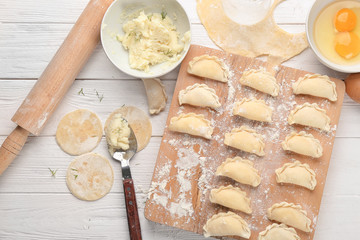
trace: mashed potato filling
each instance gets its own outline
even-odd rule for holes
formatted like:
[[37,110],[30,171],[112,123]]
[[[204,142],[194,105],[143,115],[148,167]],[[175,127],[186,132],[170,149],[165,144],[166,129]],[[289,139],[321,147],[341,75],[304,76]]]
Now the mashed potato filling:
[[127,22],[123,26],[123,30],[126,34],[122,36],[117,35],[117,39],[121,42],[124,48],[129,51],[129,57],[130,67],[138,70],[149,71],[149,66],[169,61],[170,62],[176,62],[181,57],[181,53],[184,49],[184,45],[189,39],[190,32],[187,32],[181,42],[179,40],[179,33],[170,18],[163,11],[161,14],[155,13],[146,15],[143,10],[138,17]]
[[129,145],[130,129],[127,121],[123,118],[121,114],[115,114],[110,123],[108,128],[105,130],[108,144],[113,148],[116,149],[128,150],[129,149]]

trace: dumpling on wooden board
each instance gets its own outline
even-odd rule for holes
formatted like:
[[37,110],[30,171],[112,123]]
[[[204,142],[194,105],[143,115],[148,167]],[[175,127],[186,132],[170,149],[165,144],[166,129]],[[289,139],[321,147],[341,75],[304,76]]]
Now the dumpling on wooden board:
[[307,216],[307,212],[303,210],[302,211],[302,206],[293,204],[294,203],[280,202],[282,203],[277,203],[275,204],[267,210],[267,215],[268,219],[280,222],[285,224],[296,228],[305,232],[309,232],[311,231],[310,224],[311,226],[311,221]]
[[275,97],[278,96],[280,88],[274,76],[264,70],[260,69],[256,70],[254,69],[250,69],[252,70],[244,71],[242,76],[239,80],[239,82],[243,85],[253,88],[257,90],[268,94]]
[[300,240],[300,238],[297,234],[295,229],[287,226],[284,224],[278,224],[274,223],[274,224],[267,226],[265,230],[259,233],[258,238],[258,240]]
[[179,102],[180,105],[187,104],[200,107],[208,107],[214,109],[218,109],[221,105],[219,101],[219,97],[217,95],[215,90],[209,87],[205,84],[200,84],[196,83],[196,84],[189,86],[185,89],[180,91],[178,96]]
[[217,168],[216,172],[216,176],[225,176],[231,178],[236,181],[240,183],[249,185],[255,187],[256,187],[260,184],[261,180],[258,170],[253,167],[253,162],[245,159],[243,159],[240,157],[237,157],[233,158],[227,158],[225,162],[224,162]]
[[263,100],[253,99],[244,98],[239,102],[235,102],[233,109],[233,115],[241,116],[251,120],[259,121],[264,122],[271,122],[272,114],[272,110]]
[[298,161],[296,161],[292,163],[285,163],[282,167],[275,170],[276,176],[276,181],[279,183],[286,183],[293,184],[307,188],[310,190],[314,190],[315,186],[317,185],[316,176],[315,172],[312,170],[308,164],[303,164]]
[[243,191],[239,188],[231,186],[233,185],[230,185],[226,186],[220,186],[222,187],[216,189],[212,189],[210,193],[210,201],[217,204],[233,209],[241,211],[245,213],[250,214],[252,213],[252,211],[250,203],[250,198],[248,198],[246,192]]
[[330,129],[330,118],[326,115],[326,110],[322,109],[315,103],[311,104],[307,102],[302,105],[297,105],[290,113],[288,117],[288,122],[290,125],[295,124],[317,128],[321,129],[322,130],[329,131]]
[[241,126],[240,128],[236,128],[232,129],[230,133],[225,133],[225,137],[224,141],[225,145],[230,146],[243,151],[255,154],[259,156],[264,156],[265,154],[264,149],[265,145],[264,140],[262,135],[257,133],[256,131],[246,126]]
[[323,152],[323,149],[321,145],[319,140],[315,138],[312,134],[307,134],[306,132],[302,131],[298,133],[293,131],[288,135],[287,135],[285,139],[282,143],[282,148],[285,150],[291,151],[302,155],[309,156],[314,158],[318,158],[322,156]]
[[230,211],[226,213],[219,213],[214,215],[209,219],[207,221],[203,228],[205,237],[209,237],[212,236],[216,237],[225,236],[238,236],[244,238],[249,239],[251,235],[251,232],[248,225],[242,217]]
[[191,135],[198,136],[208,139],[210,139],[213,132],[213,127],[211,127],[211,124],[209,120],[205,119],[204,115],[200,114],[199,115],[194,113],[189,113],[185,114],[181,114],[177,116],[171,118],[169,126],[169,130],[182,133],[186,133]]
[[336,84],[332,81],[331,81],[329,77],[325,75],[315,74],[307,74],[303,77],[300,77],[292,86],[294,94],[302,94],[325,98],[331,101],[337,101],[337,99]]
[[228,68],[227,67],[222,60],[215,56],[203,55],[195,57],[189,62],[187,72],[194,75],[211,79],[216,80],[222,82],[228,82],[229,72]]

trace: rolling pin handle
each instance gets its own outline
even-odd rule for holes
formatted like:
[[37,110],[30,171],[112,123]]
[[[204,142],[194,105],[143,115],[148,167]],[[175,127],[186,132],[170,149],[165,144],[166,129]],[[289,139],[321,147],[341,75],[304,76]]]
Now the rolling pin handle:
[[29,132],[19,126],[17,126],[12,132],[5,140],[2,145],[0,149],[0,175],[4,172],[11,163],[19,153],[23,147],[29,135]]

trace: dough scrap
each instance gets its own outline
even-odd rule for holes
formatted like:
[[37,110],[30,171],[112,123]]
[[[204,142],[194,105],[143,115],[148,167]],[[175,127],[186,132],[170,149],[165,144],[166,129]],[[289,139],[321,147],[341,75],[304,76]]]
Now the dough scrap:
[[262,92],[266,93],[274,97],[278,96],[280,88],[274,76],[272,75],[268,72],[262,69],[254,70],[256,69],[250,69],[252,70],[244,71],[239,81],[241,84],[255,89]]
[[196,83],[195,85],[189,86],[185,89],[180,91],[178,96],[179,102],[180,105],[187,104],[195,106],[204,107],[209,107],[215,109],[219,108],[221,105],[219,101],[219,97],[216,95],[216,91],[205,84],[200,84]]
[[261,134],[256,133],[256,131],[246,126],[242,126],[239,128],[235,128],[231,130],[231,133],[225,133],[225,137],[224,141],[225,145],[230,146],[243,151],[255,154],[259,156],[264,156],[265,154],[264,149],[265,145],[263,137]]
[[107,194],[111,189],[113,184],[114,178],[113,169],[109,161],[104,157],[98,154],[92,153],[88,153],[77,157],[71,162],[68,168],[66,178],[66,182],[69,189],[74,196],[82,200],[91,201],[97,200],[101,198]]
[[249,185],[255,187],[256,187],[260,184],[261,180],[258,170],[253,167],[253,162],[249,161],[250,160],[243,159],[240,157],[237,157],[233,158],[227,158],[225,162],[224,162],[217,168],[216,172],[216,176],[225,176],[230,178],[240,183]]
[[319,140],[315,138],[312,134],[307,134],[306,132],[302,131],[298,133],[293,131],[288,135],[287,135],[285,139],[282,143],[282,148],[285,150],[291,151],[302,155],[309,156],[314,158],[318,158],[322,156],[323,152],[323,149],[321,145]]
[[292,86],[294,94],[302,94],[325,98],[331,101],[337,101],[337,99],[336,84],[332,81],[331,81],[329,77],[325,75],[315,74],[307,74],[303,77],[300,77]]
[[225,186],[227,187],[221,186],[220,188],[216,189],[212,189],[210,195],[210,200],[212,203],[216,203],[223,206],[244,212],[251,215],[252,211],[250,203],[250,198],[248,198],[246,192],[242,191],[240,188],[234,187],[231,185]]
[[222,82],[228,82],[229,72],[228,68],[222,60],[215,56],[203,55],[195,57],[189,62],[187,72],[194,75],[215,80]]
[[302,206],[293,204],[294,203],[280,202],[282,203],[277,203],[275,204],[267,210],[267,215],[268,219],[280,222],[285,224],[296,228],[305,232],[309,232],[311,231],[310,224],[311,226],[311,221],[307,216],[307,212],[303,210],[302,211]]
[[250,99],[244,98],[239,102],[235,102],[235,104],[233,108],[233,115],[236,115],[244,117],[248,119],[253,120],[264,122],[271,122],[272,114],[272,109],[267,105],[266,105],[265,101],[256,99]]
[[242,237],[248,239],[250,238],[251,232],[248,225],[242,217],[230,211],[226,213],[219,213],[214,215],[209,219],[207,221],[203,228],[205,237],[216,236],[237,236]]
[[103,134],[101,121],[98,116],[94,113],[88,110],[84,109],[80,109],[69,113],[64,116],[59,123],[57,128],[56,135],[56,140],[61,149],[65,152],[71,155],[80,155],[91,151],[96,148],[99,143],[101,139]]
[[302,165],[300,161],[296,161],[292,163],[285,163],[282,167],[275,170],[276,176],[276,181],[279,183],[287,183],[302,186],[311,190],[315,190],[314,189],[317,183],[316,179],[316,175],[314,171],[312,170],[308,164],[303,164]]
[[297,105],[290,113],[288,117],[288,122],[290,125],[295,124],[317,128],[321,129],[322,130],[329,131],[330,129],[330,119],[326,114],[326,110],[322,109],[315,103],[311,104],[307,102],[302,105]]
[[185,114],[181,114],[177,116],[171,118],[169,126],[169,130],[182,133],[186,133],[191,135],[203,137],[207,139],[210,139],[213,132],[213,127],[211,127],[211,125],[210,121],[204,118],[204,115],[200,114],[198,115],[194,113],[189,113]]
[[111,113],[105,123],[105,131],[106,133],[108,127],[109,127],[110,122],[114,115],[119,114],[121,114],[123,118],[127,120],[135,135],[137,143],[137,152],[138,152],[145,148],[149,142],[151,138],[152,134],[152,127],[151,122],[149,117],[145,112],[138,108],[133,106],[124,106],[118,109],[117,109]]
[[218,46],[228,52],[249,57],[255,57],[263,55],[268,55],[274,63],[276,65],[298,54],[308,47],[308,44],[305,33],[293,34],[283,31],[275,22],[273,15],[274,9],[283,0],[275,0],[264,19],[252,25],[245,25],[239,24],[230,19],[226,14],[221,0],[197,0],[197,12],[202,23],[206,29],[209,36],[214,42]]
[[165,90],[165,86],[162,83],[160,79],[156,78],[151,78],[147,79],[142,79],[143,83],[144,83],[145,89],[147,96],[149,111],[150,114],[158,114],[163,110],[165,109],[167,100],[167,95]]
[[297,234],[294,228],[289,227],[284,224],[278,224],[274,223],[274,224],[267,226],[265,230],[259,233],[258,240],[300,240],[300,238]]

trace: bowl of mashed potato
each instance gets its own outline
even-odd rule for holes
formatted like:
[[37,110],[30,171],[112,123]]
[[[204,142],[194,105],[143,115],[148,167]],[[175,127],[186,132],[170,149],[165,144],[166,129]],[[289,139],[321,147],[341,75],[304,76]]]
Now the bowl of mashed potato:
[[176,68],[182,61],[189,50],[191,39],[190,21],[185,11],[179,3],[175,0],[115,0],[107,11],[102,21],[101,34],[101,40],[105,53],[113,64],[122,71],[129,75],[139,78],[149,78],[162,76]]

